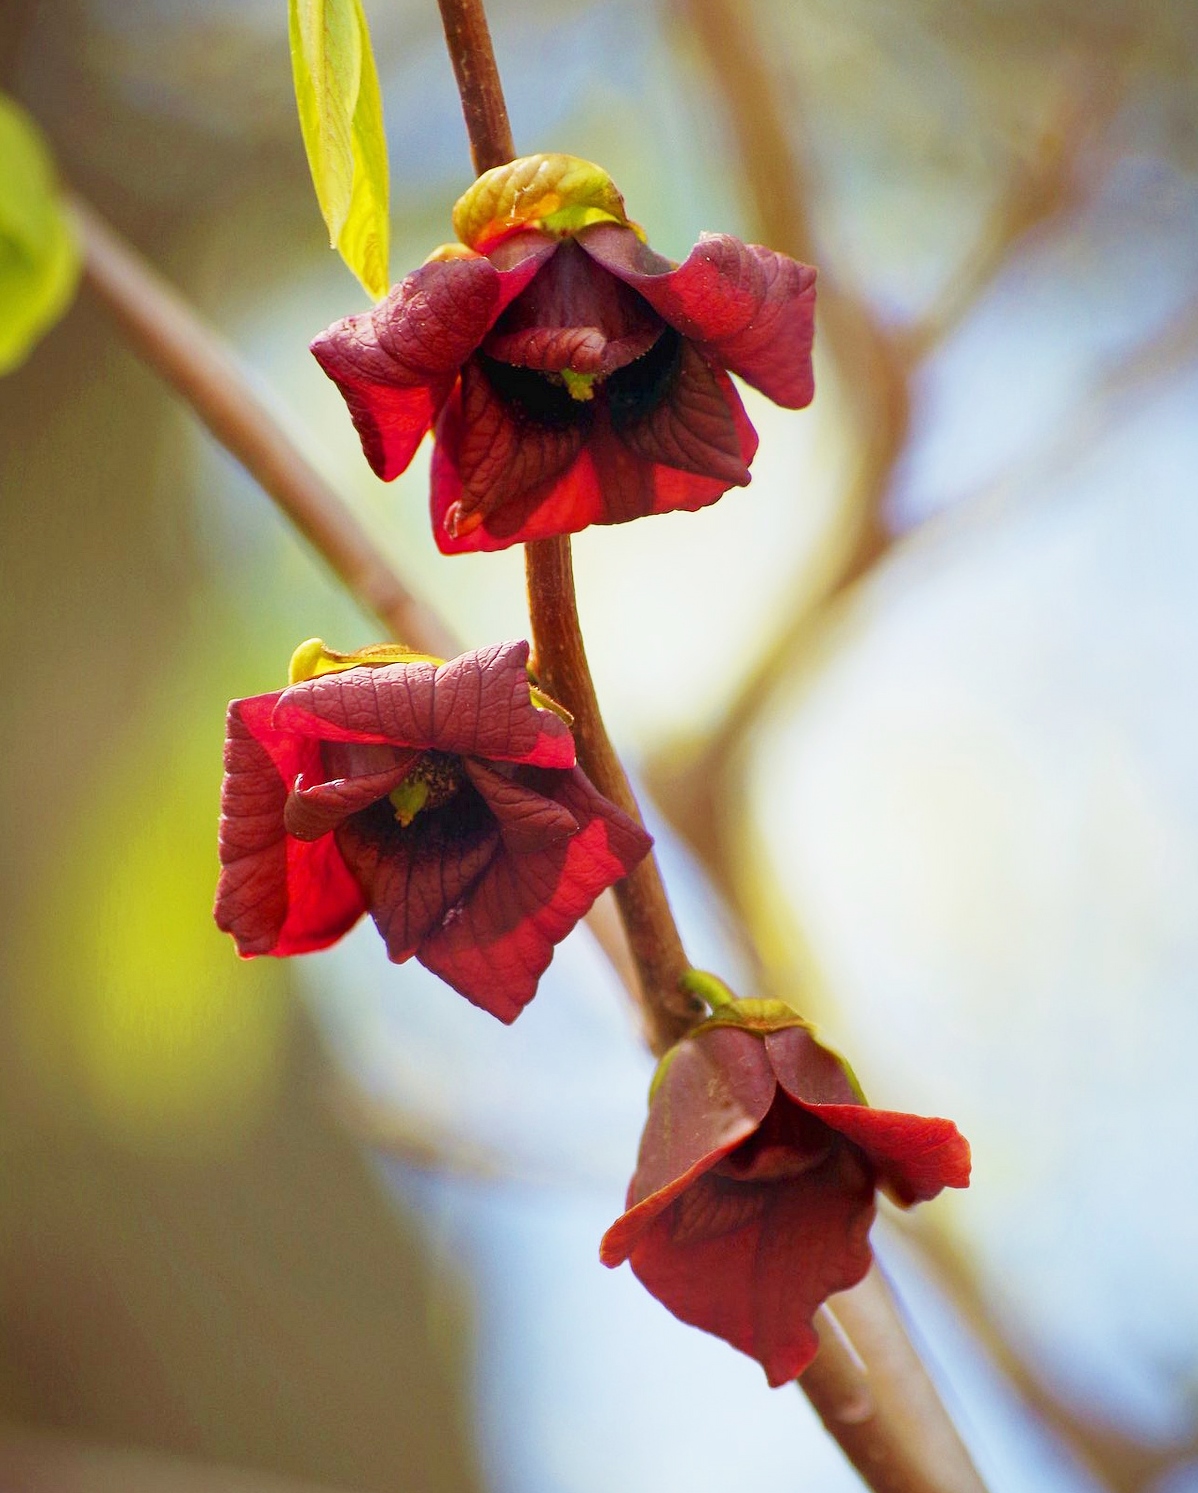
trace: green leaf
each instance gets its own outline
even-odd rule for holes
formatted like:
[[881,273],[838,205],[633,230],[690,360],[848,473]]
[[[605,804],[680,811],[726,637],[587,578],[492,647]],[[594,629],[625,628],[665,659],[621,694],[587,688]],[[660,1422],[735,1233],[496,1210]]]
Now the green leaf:
[[289,0],[289,29],[293,71],[301,129],[317,198],[333,244],[372,297],[379,298],[388,290],[389,223],[387,154],[379,86],[367,24],[360,0]]
[[31,118],[8,97],[0,93],[0,375],[21,364],[43,334],[62,316],[73,298],[80,271],[79,251],[63,206],[50,153]]

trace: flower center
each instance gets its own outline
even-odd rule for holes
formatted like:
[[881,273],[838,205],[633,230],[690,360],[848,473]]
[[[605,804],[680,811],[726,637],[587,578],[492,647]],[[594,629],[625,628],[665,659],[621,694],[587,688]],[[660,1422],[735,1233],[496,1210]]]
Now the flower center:
[[666,327],[651,348],[638,358],[608,374],[580,374],[573,370],[547,371],[507,363],[481,352],[476,356],[489,383],[499,398],[522,418],[548,429],[562,429],[588,424],[593,417],[596,393],[603,393],[613,428],[619,432],[647,415],[668,397],[680,370],[683,337],[673,329]]
[[719,1162],[713,1170],[716,1175],[735,1183],[774,1183],[801,1176],[823,1164],[836,1148],[839,1137],[829,1126],[780,1094],[756,1132]]
[[463,775],[459,758],[451,754],[431,750],[422,754],[409,774],[388,796],[394,811],[394,818],[403,828],[407,828],[421,811],[439,808],[453,799],[462,786]]

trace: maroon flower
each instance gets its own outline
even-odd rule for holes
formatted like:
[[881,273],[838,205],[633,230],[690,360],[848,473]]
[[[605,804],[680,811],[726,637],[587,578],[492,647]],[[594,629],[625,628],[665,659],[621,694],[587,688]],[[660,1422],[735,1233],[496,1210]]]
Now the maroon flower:
[[969,1145],[950,1121],[877,1110],[866,1105],[845,1066],[781,1002],[732,1001],[668,1052],[659,1070],[625,1212],[604,1235],[600,1258],[613,1268],[627,1259],[645,1287],[679,1318],[723,1338],[761,1363],[773,1387],[804,1371],[818,1349],[812,1316],[828,1296],[857,1284],[872,1262],[868,1238],[878,1186],[904,1207],[934,1197],[944,1186],[967,1187],[970,1167]]
[[705,235],[681,267],[652,252],[625,215],[622,198],[601,168],[566,155],[531,156],[484,174],[456,205],[453,224],[465,246],[447,246],[404,280],[374,311],[341,320],[314,341],[312,351],[346,399],[369,463],[384,481],[405,471],[428,428],[435,426],[431,511],[436,542],[445,553],[486,550],[650,514],[708,506],[730,487],[747,485],[758,440],[728,374],[734,372],[782,406],[800,408],[811,402],[815,270],[779,254],[725,235]]
[[599,895],[643,858],[652,842],[642,829],[600,795],[576,766],[574,741],[564,719],[529,692],[527,643],[515,642],[467,653],[445,664],[387,645],[344,656],[313,640],[295,652],[289,688],[229,704],[219,846],[222,868],[215,908],[216,923],[234,936],[242,956],[298,954],[331,945],[369,909],[395,963],[414,956],[474,1003],[509,1023],[530,1000],[554,950]]

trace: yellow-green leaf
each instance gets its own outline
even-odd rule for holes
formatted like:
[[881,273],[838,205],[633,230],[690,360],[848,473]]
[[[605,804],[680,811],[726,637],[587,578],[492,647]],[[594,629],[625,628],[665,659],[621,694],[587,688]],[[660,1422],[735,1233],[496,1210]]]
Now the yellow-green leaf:
[[294,79],[301,129],[317,198],[333,244],[371,295],[379,299],[388,289],[389,230],[388,169],[380,90],[368,28],[360,0],[289,0],[289,29]]
[[50,153],[31,118],[11,100],[0,93],[0,375],[18,366],[45,332],[59,319],[71,302],[78,280],[80,264],[76,242],[63,206]]

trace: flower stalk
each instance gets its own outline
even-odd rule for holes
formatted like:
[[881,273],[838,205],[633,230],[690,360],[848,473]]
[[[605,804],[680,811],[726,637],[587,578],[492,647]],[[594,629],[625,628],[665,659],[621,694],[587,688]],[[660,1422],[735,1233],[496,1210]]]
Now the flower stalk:
[[[543,688],[572,712],[579,763],[596,788],[638,823],[644,822],[626,774],[605,730],[586,656],[577,608],[569,537],[553,537],[525,545],[526,572],[535,670]],[[613,889],[638,974],[646,1039],[658,1057],[703,1016],[702,1004],[679,985],[689,966],[653,853]],[[482,0],[438,0],[450,57],[460,93],[474,167],[480,173],[515,159],[515,148]]]
[[[577,608],[569,537],[554,537],[525,545],[530,622],[534,643],[534,667],[545,690],[571,710],[579,763],[600,792],[638,823],[643,822],[634,793],[605,729],[586,657]],[[705,1014],[701,1001],[681,987],[689,965],[653,852],[613,889],[638,974],[646,1039],[656,1056],[660,1056]]]
[[438,0],[446,41],[460,96],[474,168],[477,176],[516,157],[513,137],[484,7],[480,0]]

